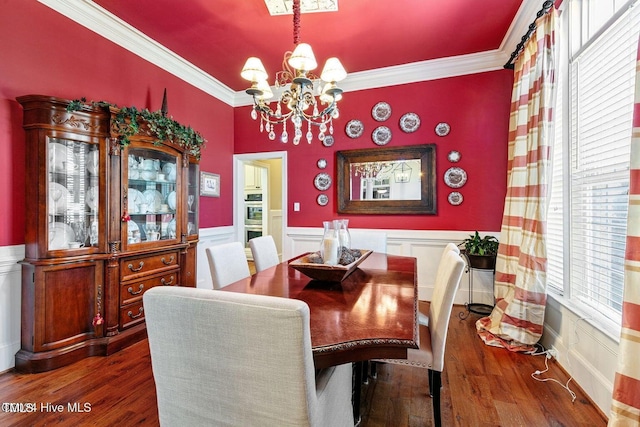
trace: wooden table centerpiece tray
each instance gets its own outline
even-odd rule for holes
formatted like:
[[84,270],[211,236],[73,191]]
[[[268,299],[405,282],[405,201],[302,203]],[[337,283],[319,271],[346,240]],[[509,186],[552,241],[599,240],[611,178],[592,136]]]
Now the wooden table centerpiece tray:
[[309,262],[309,255],[304,255],[290,262],[289,266],[309,277],[316,280],[331,282],[341,282],[355,270],[361,262],[365,260],[373,251],[360,249],[361,255],[360,257],[351,263],[346,265],[333,265]]

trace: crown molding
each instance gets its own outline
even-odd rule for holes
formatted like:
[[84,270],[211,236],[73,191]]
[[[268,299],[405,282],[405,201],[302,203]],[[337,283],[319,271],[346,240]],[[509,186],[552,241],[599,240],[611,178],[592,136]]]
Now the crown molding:
[[[418,82],[479,73],[501,69],[509,56],[499,50],[490,51],[418,62],[358,72],[350,73],[345,80],[340,83],[340,87],[347,93],[362,90],[393,86]],[[252,98],[243,91],[237,91],[233,107],[245,106],[254,104]],[[272,88],[275,96],[277,90]]]
[[506,64],[516,47],[528,30],[528,28],[535,18],[537,13],[542,8],[542,1],[524,0],[514,18],[499,48],[505,55],[505,59],[502,65]]
[[200,89],[227,104],[232,105],[235,92],[207,73],[128,24],[124,21],[89,0],[37,0],[41,3],[94,32],[124,48],[186,82]]
[[[243,91],[234,91],[215,78],[91,1],[87,0],[38,0],[39,2],[124,48],[199,89],[233,107],[252,105],[252,98]],[[501,69],[527,29],[539,6],[536,1],[524,0],[509,28],[499,48],[495,50],[425,61],[351,73],[340,86],[347,92],[399,85],[497,70]]]

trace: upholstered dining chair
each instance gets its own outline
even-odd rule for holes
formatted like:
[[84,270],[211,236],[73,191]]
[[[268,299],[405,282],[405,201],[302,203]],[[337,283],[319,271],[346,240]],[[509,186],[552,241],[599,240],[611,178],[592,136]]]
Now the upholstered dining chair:
[[259,272],[276,265],[280,262],[274,239],[271,235],[264,235],[249,240],[249,245],[255,265],[256,271]]
[[[437,277],[439,271],[444,265],[443,261],[447,252],[452,251],[457,254],[460,254],[460,249],[455,243],[449,242],[445,247],[440,258],[437,271],[435,276]],[[428,316],[420,312],[418,314],[418,319],[419,323],[424,325],[428,325]]]
[[154,287],[143,295],[153,375],[155,379],[160,426],[173,426],[354,426],[351,403],[352,383],[352,364],[346,364],[315,371],[310,338],[309,307],[305,302],[293,299],[183,287]]
[[383,362],[413,366],[428,369],[429,387],[433,402],[434,423],[437,427],[441,426],[440,394],[442,385],[441,375],[444,367],[444,360],[448,328],[455,295],[458,289],[465,266],[465,262],[459,254],[451,250],[445,252],[442,256],[441,267],[438,268],[434,290],[428,313],[428,325],[419,324],[420,349],[408,349],[407,359],[384,359]]
[[231,283],[250,276],[250,272],[245,252],[241,243],[237,242],[232,242],[224,244],[212,246],[205,249],[209,264],[213,285],[213,289],[218,290]]

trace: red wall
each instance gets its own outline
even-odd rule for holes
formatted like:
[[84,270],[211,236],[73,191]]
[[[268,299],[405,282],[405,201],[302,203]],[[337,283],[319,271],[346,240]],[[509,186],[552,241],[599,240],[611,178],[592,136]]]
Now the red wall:
[[178,121],[199,131],[208,141],[202,156],[201,169],[221,174],[221,198],[202,198],[201,203],[201,227],[225,226],[233,223],[232,206],[233,108],[223,103],[61,15],[36,1],[11,1],[9,6],[5,3],[0,14],[0,204],[2,211],[0,218],[0,247],[24,243],[24,133],[22,129],[22,109],[15,99],[18,95],[41,94],[70,99],[85,97],[89,100],[103,100],[120,105],[158,110],[162,102],[163,89],[167,88],[169,113]]
[[[491,72],[404,85],[346,93],[340,104],[340,118],[334,121],[335,144],[329,148],[322,145],[315,137],[311,145],[301,141],[299,146],[269,140],[266,133],[259,133],[259,123],[250,118],[250,107],[237,108],[235,112],[235,153],[244,153],[288,150],[288,225],[294,227],[320,227],[323,220],[347,216],[350,220],[350,227],[363,228],[458,230],[499,231],[506,189],[507,142],[510,98],[514,72],[507,70]],[[329,191],[330,203],[323,207],[316,204],[316,197],[320,193],[313,185],[314,178],[320,171],[315,164],[320,157],[328,160],[327,170],[335,174],[335,152],[340,150],[377,147],[371,140],[371,133],[377,125],[387,125],[394,135],[388,146],[396,146],[435,143],[437,160],[437,198],[438,214],[431,215],[337,215],[335,180]],[[468,181],[460,190],[465,200],[458,207],[448,204],[447,197],[452,189],[444,184],[443,173],[451,166],[458,166],[467,171]],[[407,112],[415,112],[421,117],[421,126],[416,132],[409,134],[402,132],[397,121]],[[392,109],[392,116],[383,123],[376,122],[371,115],[372,106],[381,101],[389,103]],[[360,119],[366,128],[362,137],[353,140],[345,135],[345,124],[352,119]],[[447,122],[452,128],[446,137],[438,137],[433,130],[439,122]],[[461,152],[461,161],[454,165],[448,161],[447,155],[452,149]],[[300,212],[293,212],[293,202],[301,202]]]
[[[240,153],[289,150],[289,226],[320,226],[322,220],[338,217],[335,206],[335,184],[330,188],[330,204],[322,208],[316,204],[317,191],[312,184],[317,172],[316,161],[320,158],[328,159],[328,170],[333,172],[335,150],[375,147],[369,136],[377,123],[371,117],[371,108],[379,101],[387,101],[393,109],[392,117],[384,123],[394,131],[390,146],[437,143],[438,215],[349,216],[352,227],[372,228],[470,230],[499,230],[505,192],[508,119],[512,72],[505,70],[426,82],[347,93],[341,103],[341,116],[335,123],[335,145],[328,149],[315,140],[310,146],[303,142],[297,147],[272,141],[258,131],[258,124],[249,118],[250,107],[234,109],[35,1],[14,1],[0,13],[0,205],[4,209],[0,219],[0,246],[24,244],[24,133],[22,129],[22,110],[14,98],[27,94],[42,94],[71,99],[85,97],[90,100],[104,100],[117,104],[157,110],[161,105],[163,89],[167,87],[169,112],[175,119],[198,130],[208,141],[201,160],[201,170],[221,174],[221,198],[201,198],[201,228],[233,225],[233,208],[232,153]],[[457,165],[466,169],[469,180],[462,190],[464,203],[456,207],[449,205],[446,198],[450,190],[442,180],[443,172],[451,166],[446,157],[451,149],[461,151],[462,159]],[[412,134],[405,134],[398,128],[398,119],[406,112],[416,112],[423,120],[420,129]],[[366,134],[354,140],[345,136],[344,127],[347,121],[355,118],[363,120]],[[436,136],[432,129],[442,120],[451,124],[451,133],[443,138]],[[292,212],[293,202],[301,202],[301,212]]]

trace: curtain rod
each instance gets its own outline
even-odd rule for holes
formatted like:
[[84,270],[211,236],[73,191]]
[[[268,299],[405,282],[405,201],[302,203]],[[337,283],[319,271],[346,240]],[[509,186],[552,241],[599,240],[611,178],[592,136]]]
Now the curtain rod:
[[504,66],[505,69],[514,69],[514,64],[513,62],[517,57],[524,47],[524,43],[528,40],[535,29],[537,28],[536,21],[550,10],[554,2],[551,0],[546,0],[543,4],[541,10],[537,11],[536,17],[533,22],[529,25],[528,30],[525,35],[522,36],[521,40],[511,54],[510,58]]

